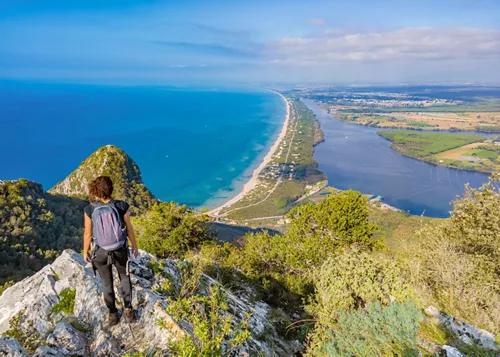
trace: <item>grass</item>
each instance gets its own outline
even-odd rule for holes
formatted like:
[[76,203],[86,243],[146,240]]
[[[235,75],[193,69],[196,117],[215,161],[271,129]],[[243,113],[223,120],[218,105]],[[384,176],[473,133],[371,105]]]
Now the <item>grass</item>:
[[493,151],[478,149],[473,149],[464,153],[462,156],[476,156],[480,158],[485,159],[495,160],[500,154],[500,153]]
[[433,125],[428,123],[422,122],[410,121],[406,123],[408,124],[407,125],[412,127],[423,128],[433,128],[437,127],[437,125]]
[[400,249],[403,242],[413,237],[415,232],[419,230],[423,225],[434,224],[440,223],[441,219],[417,216],[411,215],[405,212],[398,212],[390,210],[383,210],[369,206],[369,221],[377,224],[380,229],[379,235],[384,237],[386,245],[391,249]]
[[376,133],[394,143],[390,146],[397,151],[405,155],[416,158],[423,158],[452,149],[476,142],[484,141],[487,138],[477,135],[456,134],[446,133],[438,133],[434,132],[430,133],[401,131],[380,131]]

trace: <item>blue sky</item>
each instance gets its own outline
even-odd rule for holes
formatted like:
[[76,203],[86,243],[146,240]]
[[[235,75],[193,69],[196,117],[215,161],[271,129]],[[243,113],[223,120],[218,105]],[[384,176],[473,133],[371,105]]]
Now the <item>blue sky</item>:
[[328,82],[332,83],[466,81],[489,83],[500,82],[500,0],[410,0],[288,1],[204,1],[74,0],[0,0],[0,78],[48,79],[82,82],[156,83],[199,82]]

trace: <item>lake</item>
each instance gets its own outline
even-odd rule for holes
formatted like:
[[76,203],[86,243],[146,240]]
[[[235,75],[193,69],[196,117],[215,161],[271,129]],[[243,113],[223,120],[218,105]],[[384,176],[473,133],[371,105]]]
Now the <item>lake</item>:
[[488,175],[483,173],[460,170],[429,164],[422,161],[406,157],[391,149],[391,142],[375,134],[382,129],[350,124],[346,124],[333,118],[327,111],[310,99],[301,100],[315,113],[320,123],[325,136],[325,141],[316,147],[314,157],[319,163],[319,169],[326,174],[330,185],[340,189],[353,189],[364,193],[382,196],[384,202],[413,214],[434,217],[448,217],[452,207],[450,202],[463,193],[465,184],[469,183],[471,187],[478,187],[488,180]]

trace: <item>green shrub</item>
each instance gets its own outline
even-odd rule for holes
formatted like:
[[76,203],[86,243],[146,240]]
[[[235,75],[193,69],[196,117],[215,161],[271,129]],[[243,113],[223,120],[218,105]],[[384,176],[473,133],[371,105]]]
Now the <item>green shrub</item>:
[[417,334],[419,327],[418,322],[423,316],[413,301],[401,303],[393,302],[384,307],[378,300],[369,304],[365,310],[342,312],[333,328],[328,330],[326,334],[313,336],[313,344],[308,352],[308,356],[334,356],[338,357],[367,356],[418,356],[417,350],[418,346]]
[[63,312],[67,314],[73,314],[74,310],[75,302],[76,291],[75,289],[71,289],[67,288],[69,289],[64,289],[60,294],[60,301],[51,308],[50,313],[54,313]]
[[181,258],[191,249],[199,247],[204,242],[213,240],[214,236],[214,232],[204,223],[206,216],[197,216],[185,206],[180,206],[174,202],[168,203],[162,202],[156,204],[146,213],[142,216],[138,217],[133,217],[133,222],[137,235],[138,245],[143,249],[155,255],[160,258]]
[[387,306],[393,300],[400,302],[410,299],[412,295],[411,290],[402,271],[395,260],[362,252],[357,249],[352,249],[325,261],[321,268],[313,273],[316,293],[314,300],[308,307],[308,311],[317,318],[320,323],[327,324],[334,322],[339,314],[352,309],[364,308],[372,301],[378,301]]
[[0,285],[0,296],[2,295],[5,290],[13,285],[14,283],[13,281],[9,281],[7,282],[2,285]]
[[26,324],[27,328],[23,329],[21,326],[21,320],[23,320],[23,312],[21,311],[9,321],[9,328],[4,334],[4,336],[15,338],[28,353],[33,354],[39,346],[39,342],[40,336],[37,330],[35,329],[31,320],[27,321]]
[[[233,327],[233,322],[234,318],[229,311],[230,307],[227,301],[227,298],[217,285],[209,287],[208,296],[198,295],[194,295],[186,297],[182,297],[176,300],[171,300],[166,310],[176,320],[180,322],[188,322],[192,327],[192,333],[172,343],[171,348],[175,356],[184,357],[198,356],[201,357],[209,357],[228,356],[237,347],[242,345],[250,336],[250,332],[248,329],[248,317],[240,323]],[[160,327],[169,328],[162,321],[160,321]]]
[[329,256],[337,254],[342,248],[350,246],[357,246],[361,249],[374,249],[380,245],[380,240],[373,235],[378,230],[377,226],[368,222],[367,200],[360,193],[352,191],[333,193],[316,205],[309,203],[295,208],[287,215],[291,219],[289,231],[281,236],[273,236],[266,232],[246,236],[243,247],[230,252],[228,259],[240,270],[246,275],[255,278],[270,278],[284,285],[287,289],[296,294],[306,295],[312,292],[311,271],[321,265]]
[[494,175],[489,182],[478,189],[471,189],[467,187],[464,197],[454,201],[454,210],[449,220],[445,220],[438,226],[425,227],[416,234],[415,242],[409,246],[409,264],[414,267],[412,279],[421,298],[428,304],[434,304],[447,313],[474,325],[488,330],[496,334],[500,332],[500,277],[498,268],[500,264],[500,242],[498,238],[500,230],[500,193],[494,182],[499,178]]

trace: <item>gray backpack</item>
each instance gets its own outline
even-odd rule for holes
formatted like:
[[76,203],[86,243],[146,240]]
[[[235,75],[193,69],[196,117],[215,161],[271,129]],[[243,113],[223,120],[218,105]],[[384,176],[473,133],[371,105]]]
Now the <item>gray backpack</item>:
[[127,243],[127,229],[113,201],[106,203],[93,203],[94,209],[92,215],[93,237],[95,243],[101,248],[107,251],[113,251],[124,247]]

